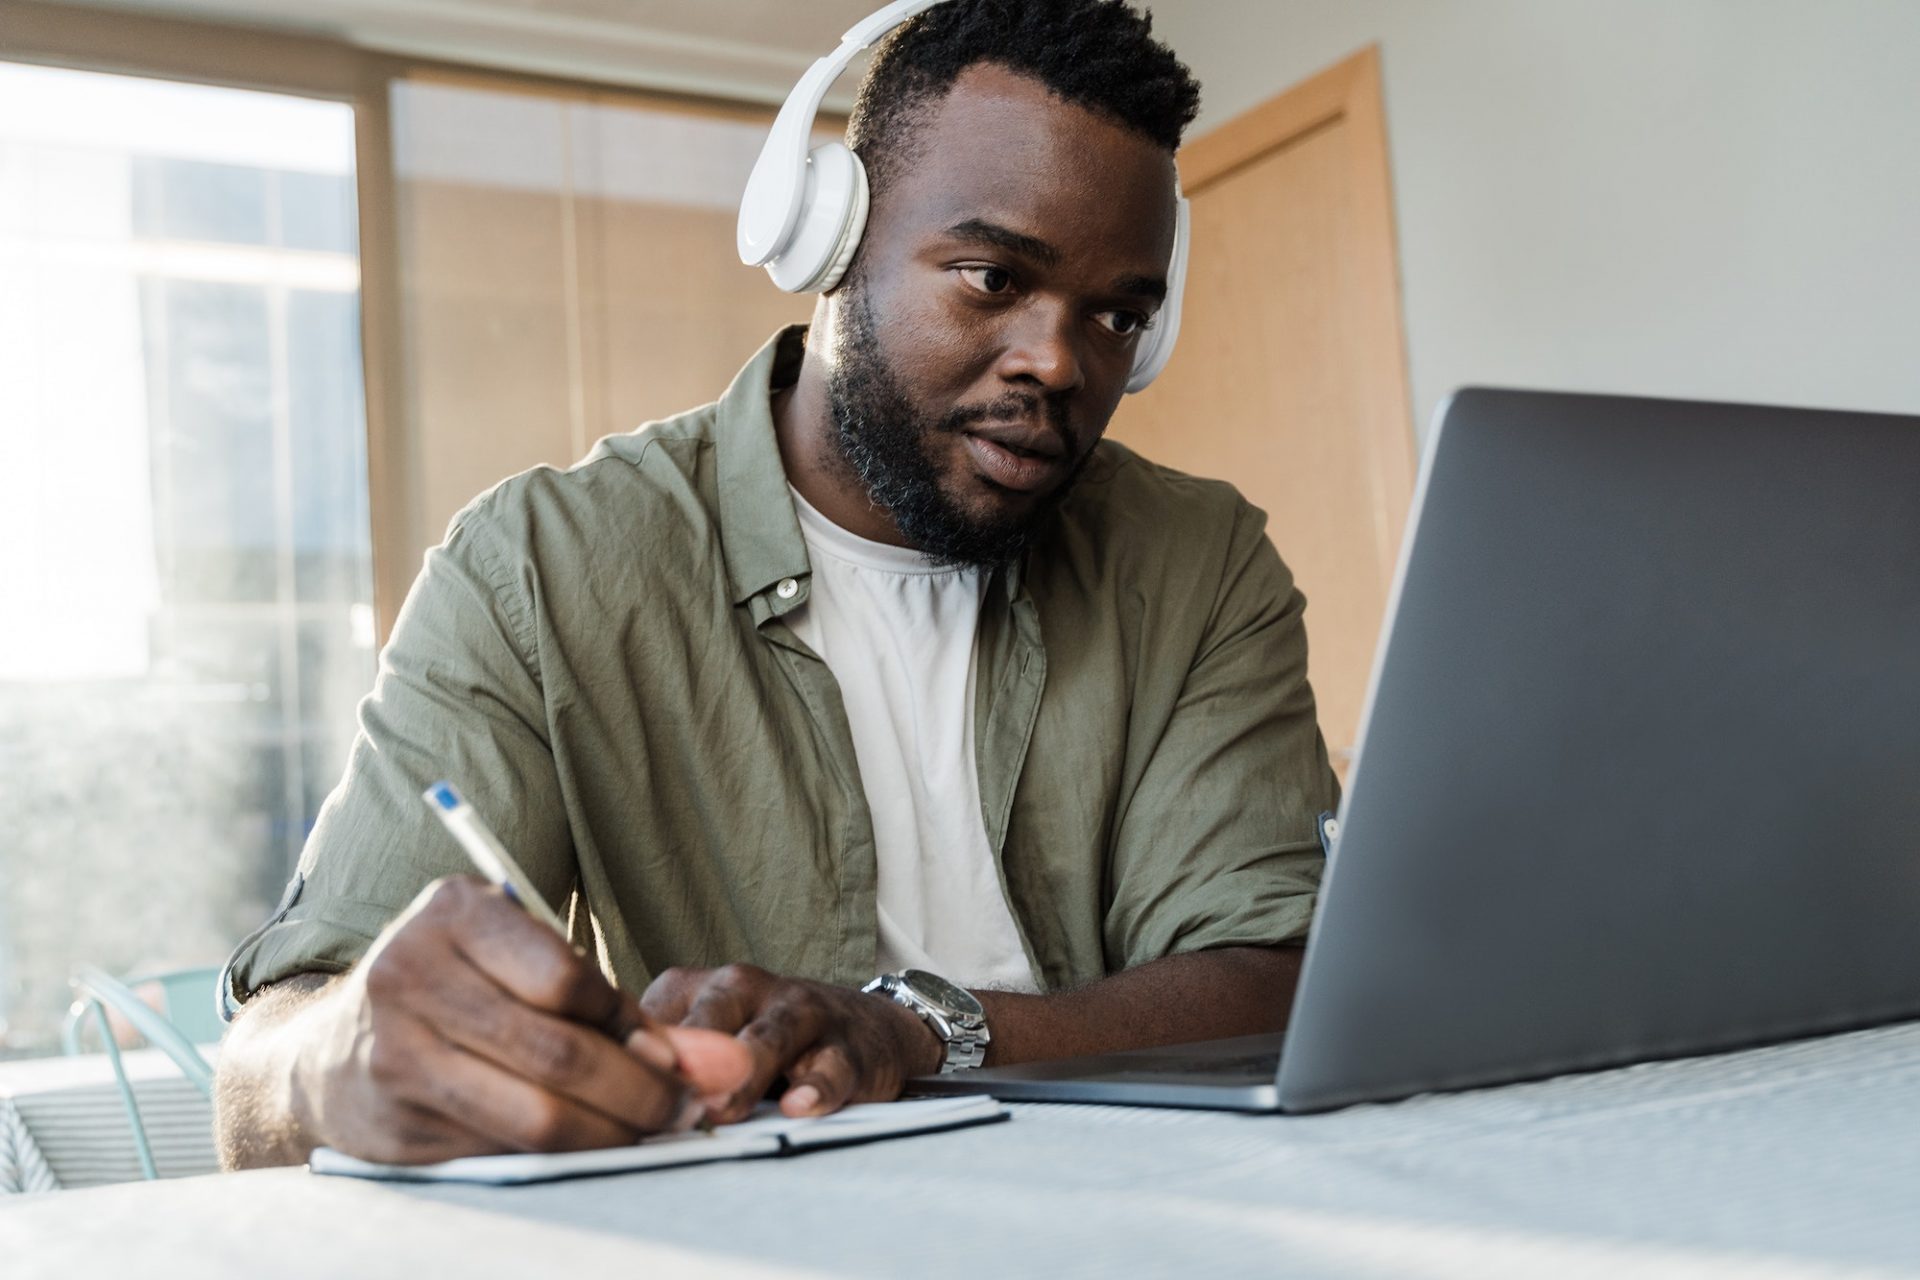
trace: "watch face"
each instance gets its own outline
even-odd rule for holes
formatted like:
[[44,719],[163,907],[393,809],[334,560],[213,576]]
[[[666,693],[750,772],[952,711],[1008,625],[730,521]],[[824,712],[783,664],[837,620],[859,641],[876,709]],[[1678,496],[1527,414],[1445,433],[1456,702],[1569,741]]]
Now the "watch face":
[[923,970],[911,969],[901,974],[902,978],[916,994],[941,1008],[962,1016],[975,1017],[984,1016],[984,1009],[972,994],[937,975]]

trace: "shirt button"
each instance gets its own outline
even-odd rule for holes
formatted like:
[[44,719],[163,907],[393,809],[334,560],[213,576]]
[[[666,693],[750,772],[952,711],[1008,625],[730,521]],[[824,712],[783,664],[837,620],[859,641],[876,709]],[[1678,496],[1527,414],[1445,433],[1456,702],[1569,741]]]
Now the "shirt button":
[[796,580],[792,578],[786,578],[779,582],[776,588],[776,593],[782,600],[790,600],[798,594],[799,586]]

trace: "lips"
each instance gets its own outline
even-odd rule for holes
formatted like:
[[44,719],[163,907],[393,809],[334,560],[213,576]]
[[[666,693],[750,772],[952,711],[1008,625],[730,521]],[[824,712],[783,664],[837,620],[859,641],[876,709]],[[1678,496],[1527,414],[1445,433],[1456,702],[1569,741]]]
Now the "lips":
[[981,435],[970,434],[965,437],[966,445],[982,475],[992,483],[1006,489],[1026,493],[1037,493],[1051,487],[1064,469],[1064,456],[1026,452]]
[[968,434],[985,440],[1018,455],[1057,459],[1064,455],[1066,451],[1058,434],[1043,427],[1011,425],[986,425],[970,429]]

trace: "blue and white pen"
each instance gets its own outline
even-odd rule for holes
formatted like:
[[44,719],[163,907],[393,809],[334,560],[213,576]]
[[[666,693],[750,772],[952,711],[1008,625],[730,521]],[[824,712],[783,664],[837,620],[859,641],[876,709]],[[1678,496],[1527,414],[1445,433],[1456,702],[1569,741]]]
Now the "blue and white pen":
[[532,916],[548,925],[564,938],[569,937],[567,926],[540,895],[497,837],[451,784],[442,780],[424,791],[423,798],[487,880],[498,887]]

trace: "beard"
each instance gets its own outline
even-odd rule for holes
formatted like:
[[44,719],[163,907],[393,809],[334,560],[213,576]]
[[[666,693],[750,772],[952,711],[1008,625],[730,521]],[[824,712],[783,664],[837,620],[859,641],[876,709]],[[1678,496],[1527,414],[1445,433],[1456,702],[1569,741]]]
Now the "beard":
[[1071,454],[1079,453],[1063,397],[1012,392],[987,405],[957,409],[938,419],[915,410],[880,348],[871,311],[857,285],[845,297],[827,390],[839,463],[852,472],[874,505],[888,514],[904,539],[934,564],[989,568],[1014,562],[1032,543],[1039,527],[1068,494],[1091,453],[1080,455],[1062,482],[1025,512],[1004,515],[972,513],[941,486],[933,445],[977,422],[1023,419],[1041,411]]

